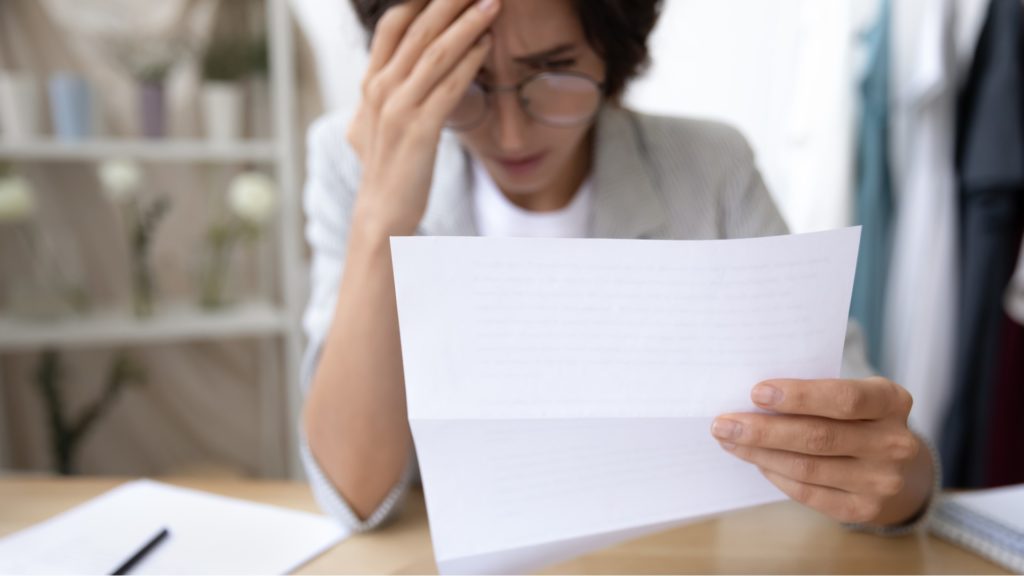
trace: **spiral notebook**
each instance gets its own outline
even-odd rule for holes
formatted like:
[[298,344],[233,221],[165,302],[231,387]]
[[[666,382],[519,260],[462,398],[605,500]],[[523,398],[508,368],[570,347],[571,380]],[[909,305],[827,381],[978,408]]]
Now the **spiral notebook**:
[[1024,573],[1024,485],[1013,486],[945,496],[936,508],[931,521],[931,530],[938,536],[970,550],[1016,573]]

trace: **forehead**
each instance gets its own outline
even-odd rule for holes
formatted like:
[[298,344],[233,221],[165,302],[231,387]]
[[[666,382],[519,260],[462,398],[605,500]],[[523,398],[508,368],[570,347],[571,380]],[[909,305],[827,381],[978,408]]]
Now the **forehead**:
[[582,28],[572,0],[505,0],[502,4],[502,10],[492,28],[495,54],[514,58],[550,48],[556,44],[582,42],[583,36]]

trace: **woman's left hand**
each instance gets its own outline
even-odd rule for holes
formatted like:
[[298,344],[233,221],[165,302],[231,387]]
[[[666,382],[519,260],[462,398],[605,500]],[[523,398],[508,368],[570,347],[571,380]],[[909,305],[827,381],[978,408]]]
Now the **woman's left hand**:
[[905,389],[883,377],[861,380],[773,380],[760,383],[752,391],[751,398],[755,405],[772,413],[738,413],[719,416],[713,423],[712,433],[727,451],[759,467],[764,476],[791,498],[842,522],[886,525],[904,523],[922,509],[930,495],[934,465],[929,452],[906,425],[913,400]]

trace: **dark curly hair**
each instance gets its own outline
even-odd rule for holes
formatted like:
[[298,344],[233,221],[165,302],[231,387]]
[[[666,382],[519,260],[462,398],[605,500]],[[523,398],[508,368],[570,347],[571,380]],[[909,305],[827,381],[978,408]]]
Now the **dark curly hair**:
[[[662,0],[573,0],[574,9],[579,16],[587,41],[604,61],[606,68],[606,96],[617,100],[623,93],[629,81],[641,74],[649,63],[648,38],[656,23],[661,12]],[[358,19],[367,33],[372,35],[379,20],[388,9],[407,0],[350,0]]]

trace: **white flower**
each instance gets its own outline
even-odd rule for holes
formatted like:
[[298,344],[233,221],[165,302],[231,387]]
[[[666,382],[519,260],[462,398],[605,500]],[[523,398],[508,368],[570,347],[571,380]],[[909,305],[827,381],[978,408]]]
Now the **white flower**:
[[276,205],[276,188],[273,180],[265,174],[255,171],[247,171],[237,175],[230,184],[228,194],[228,202],[233,213],[240,218],[250,224],[260,226],[266,223],[272,215]]
[[142,180],[141,170],[137,164],[129,160],[109,160],[102,163],[99,168],[98,174],[105,193],[112,202],[119,203],[132,197],[138,189]]
[[0,222],[15,222],[27,220],[35,212],[35,202],[31,187],[26,179],[16,176],[0,177]]

